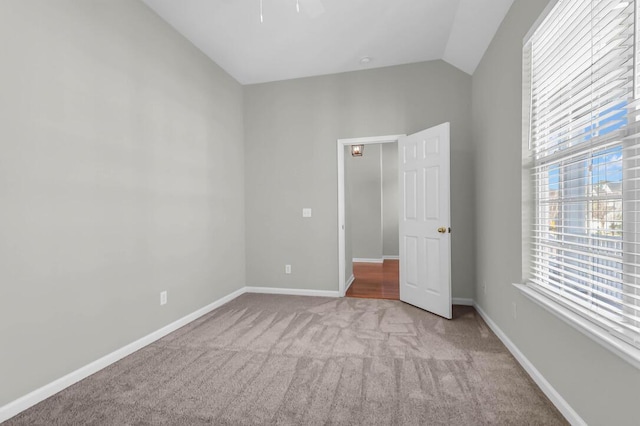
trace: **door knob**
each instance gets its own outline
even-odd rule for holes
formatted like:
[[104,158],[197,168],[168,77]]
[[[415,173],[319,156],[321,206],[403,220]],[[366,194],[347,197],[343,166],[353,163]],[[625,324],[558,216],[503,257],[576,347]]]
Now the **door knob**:
[[440,227],[436,230],[440,233],[446,233],[447,231],[446,227]]

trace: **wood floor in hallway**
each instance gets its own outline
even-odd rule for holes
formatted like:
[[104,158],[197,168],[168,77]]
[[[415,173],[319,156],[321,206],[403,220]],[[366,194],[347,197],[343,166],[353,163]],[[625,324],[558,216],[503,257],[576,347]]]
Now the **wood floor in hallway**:
[[350,297],[399,300],[399,260],[384,260],[384,263],[367,263],[353,262],[353,268],[355,279],[347,291],[345,296]]

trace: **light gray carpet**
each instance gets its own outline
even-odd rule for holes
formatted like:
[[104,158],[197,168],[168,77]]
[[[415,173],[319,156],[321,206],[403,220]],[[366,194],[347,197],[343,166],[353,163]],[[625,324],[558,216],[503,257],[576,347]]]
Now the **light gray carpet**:
[[6,425],[86,425],[207,424],[230,425],[257,424],[310,425],[340,424],[345,425],[476,425],[480,424],[545,425],[567,423],[471,307],[455,307],[455,320],[448,321],[397,301],[346,298],[340,299],[271,295],[245,294],[215,311],[37,405],[8,421]]

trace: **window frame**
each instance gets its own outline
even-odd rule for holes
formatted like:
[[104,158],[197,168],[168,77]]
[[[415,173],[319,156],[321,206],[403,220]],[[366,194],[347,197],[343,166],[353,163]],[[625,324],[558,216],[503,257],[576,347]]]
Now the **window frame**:
[[[513,284],[523,295],[544,309],[631,364],[640,370],[640,348],[629,343],[613,332],[619,326],[612,322],[607,324],[606,317],[596,319],[592,312],[576,303],[572,303],[557,296],[551,291],[531,283],[528,278],[530,273],[533,261],[533,237],[532,226],[536,217],[535,211],[537,208],[535,183],[532,175],[534,164],[532,145],[531,125],[533,112],[531,54],[531,40],[537,30],[557,4],[559,0],[551,0],[541,15],[536,21],[523,40],[522,63],[522,199],[522,268],[524,279],[524,284]],[[640,28],[636,27],[635,35],[636,46],[634,51],[638,52],[638,43]],[[635,6],[637,15],[640,1],[636,0]]]

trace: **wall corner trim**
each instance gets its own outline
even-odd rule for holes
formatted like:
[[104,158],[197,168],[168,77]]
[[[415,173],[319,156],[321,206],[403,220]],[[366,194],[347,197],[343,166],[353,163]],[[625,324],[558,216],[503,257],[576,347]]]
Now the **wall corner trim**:
[[347,281],[345,287],[345,293],[347,292],[351,285],[355,280],[355,276],[352,274]]
[[309,296],[332,297],[340,297],[339,291],[320,290],[304,289],[281,288],[267,287],[260,287],[253,286],[249,287],[244,287],[246,293],[274,294],[286,295]]
[[497,336],[521,365],[543,392],[563,415],[570,424],[578,426],[587,426],[587,424],[560,394],[553,387],[520,350],[488,315],[480,306],[476,301],[473,306],[489,327]]

